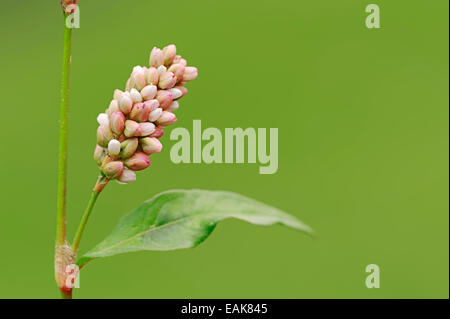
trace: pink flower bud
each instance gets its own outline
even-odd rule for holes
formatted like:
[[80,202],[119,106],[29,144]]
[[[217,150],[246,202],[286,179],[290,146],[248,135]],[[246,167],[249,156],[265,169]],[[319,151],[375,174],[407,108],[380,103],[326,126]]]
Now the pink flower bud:
[[170,106],[169,106],[167,110],[171,112],[172,112],[176,111],[179,107],[179,102],[177,101],[173,101]]
[[180,98],[184,96],[188,93],[188,89],[183,86],[175,86],[174,88],[179,90],[183,93],[182,94]]
[[169,89],[173,87],[174,87],[177,82],[177,79],[175,75],[171,72],[166,72],[160,76],[159,82],[158,86],[162,89]]
[[124,130],[125,124],[125,117],[123,113],[119,111],[118,112],[114,112],[111,116],[110,123],[110,127],[112,131],[113,132],[118,135],[122,134]]
[[159,118],[162,114],[163,112],[162,108],[158,108],[156,109],[149,114],[149,116],[148,121],[150,122],[154,122],[159,119]]
[[175,100],[181,98],[183,95],[182,91],[180,89],[176,88],[172,88],[168,91],[171,93],[172,93],[174,101]]
[[156,95],[157,91],[157,87],[154,85],[147,85],[142,89],[140,94],[145,101],[153,99]]
[[162,65],[157,68],[157,69],[159,77],[163,74],[167,72],[167,68],[163,65]]
[[119,101],[119,109],[125,114],[131,113],[130,112],[131,110],[133,105],[133,101],[132,100],[128,95],[124,94],[123,94]]
[[154,133],[151,134],[150,137],[160,138],[161,137],[164,135],[164,131],[162,127],[156,126]]
[[151,99],[153,100],[150,100],[143,103],[148,107],[150,112],[154,111],[156,109],[160,106],[159,101],[155,99]]
[[120,91],[122,90],[116,89],[114,92],[114,100],[119,101],[120,98],[124,92]]
[[136,138],[129,138],[122,142],[121,145],[122,150],[120,154],[120,157],[125,159],[130,157],[136,152],[138,145],[138,139]]
[[134,85],[138,90],[142,90],[147,84],[146,82],[146,78],[144,69],[140,69],[140,70],[134,73]]
[[169,91],[163,90],[159,90],[157,93],[156,98],[158,101],[162,109],[165,109],[172,103],[173,99],[173,95]]
[[142,152],[136,152],[133,156],[126,160],[125,161],[125,165],[129,168],[134,171],[137,171],[142,170],[150,166],[150,160],[148,156],[144,153]]
[[154,85],[157,85],[159,80],[159,76],[158,71],[155,67],[150,67],[146,72],[146,77],[147,83]]
[[110,103],[110,104],[107,110],[106,109],[106,114],[109,116],[115,112],[119,111],[118,102],[117,100],[112,100]]
[[[127,91],[131,90],[132,86],[132,84],[131,77],[127,80],[126,85],[126,91]],[[134,82],[133,85],[134,87]]]
[[136,180],[136,173],[133,171],[125,167],[121,176],[117,178],[117,180],[119,183],[126,184],[133,182]]
[[150,66],[158,68],[159,66],[164,64],[164,58],[163,53],[159,48],[155,47],[154,47],[151,52],[149,62]]
[[170,125],[176,122],[177,119],[175,115],[171,112],[164,111],[161,116],[156,122],[157,125],[163,127]]
[[162,144],[161,143],[157,138],[151,137],[140,138],[140,144],[144,153],[146,153],[148,155],[161,152],[162,148]]
[[191,81],[197,78],[198,74],[198,71],[196,67],[186,67],[185,70],[183,77],[183,79],[182,79],[184,82]]
[[147,104],[143,103],[138,103],[134,105],[132,110],[129,115],[129,118],[135,121],[140,122],[147,122],[150,111],[150,107]]
[[187,61],[179,55],[177,55],[174,60],[173,63],[174,64],[181,64],[185,66],[187,66]]
[[121,175],[124,169],[124,166],[122,162],[120,161],[113,161],[108,163],[102,167],[102,171],[108,178],[112,179],[116,178]]
[[176,45],[175,47],[174,43],[163,48],[164,65],[168,66],[172,63],[175,58],[176,54]]
[[118,140],[114,139],[112,139],[108,144],[108,151],[109,155],[114,156],[120,155],[119,154],[121,150],[121,144]]
[[184,78],[183,77],[185,71],[185,67],[183,64],[179,63],[175,64],[174,64],[169,67],[168,71],[174,73],[174,74],[177,78],[178,81],[180,81]]
[[155,126],[154,124],[149,122],[144,122],[146,123],[140,123],[141,132],[140,136],[148,136],[152,134],[155,130]]
[[129,92],[131,100],[135,103],[139,103],[143,100],[141,95],[138,90],[137,91],[134,87],[132,90],[131,88],[130,94]]
[[94,159],[98,166],[99,164],[99,167],[102,163],[107,154],[107,153],[106,149],[98,145],[96,145],[94,153]]
[[109,126],[104,125],[100,125],[97,130],[97,144],[103,147],[107,147],[108,144],[110,140],[112,140],[114,137],[112,132],[109,127]]
[[101,125],[103,125],[108,126],[109,124],[109,118],[107,114],[105,113],[100,113],[97,117],[97,122]]
[[141,67],[143,66],[137,65],[133,67],[132,72],[133,74],[143,70],[145,68]]
[[174,43],[169,45],[163,48],[164,64],[164,65],[168,66],[171,65],[177,54],[177,48]]
[[126,92],[128,92],[133,88],[135,88],[135,81],[134,74],[133,72],[130,76],[129,81],[128,80],[127,85]]
[[130,120],[126,120],[125,122],[125,126],[124,135],[128,137],[136,136],[140,136],[141,132],[141,129],[138,123],[134,121]]

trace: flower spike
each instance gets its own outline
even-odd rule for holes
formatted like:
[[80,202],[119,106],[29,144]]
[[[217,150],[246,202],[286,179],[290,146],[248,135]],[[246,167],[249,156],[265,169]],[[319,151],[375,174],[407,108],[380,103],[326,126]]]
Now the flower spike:
[[125,91],[115,89],[113,98],[105,112],[100,114],[97,118],[99,125],[97,132],[97,143],[94,154],[94,159],[102,172],[109,179],[116,179],[119,183],[126,184],[136,180],[136,171],[143,170],[150,166],[149,155],[161,152],[163,147],[160,141],[166,127],[176,122],[177,118],[173,112],[179,108],[179,100],[188,92],[184,86],[186,82],[194,80],[198,74],[197,68],[187,66],[187,61],[177,54],[176,46],[172,44],[162,49],[156,47],[152,49],[148,67],[138,66],[134,67],[126,85]]

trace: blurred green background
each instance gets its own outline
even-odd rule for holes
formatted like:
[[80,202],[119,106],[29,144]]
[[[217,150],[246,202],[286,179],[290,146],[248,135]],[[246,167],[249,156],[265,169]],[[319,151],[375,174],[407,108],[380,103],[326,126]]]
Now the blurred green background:
[[[115,88],[123,88],[133,65],[146,65],[151,47],[175,43],[191,65],[199,67],[200,78],[188,85],[190,92],[182,101],[176,126],[191,129],[193,119],[201,119],[204,127],[279,127],[279,171],[274,175],[259,175],[256,164],[173,164],[168,156],[172,143],[167,135],[162,139],[166,151],[153,157],[151,168],[138,174],[138,181],[127,186],[111,183],[100,198],[80,247],[84,253],[109,234],[119,218],[156,193],[172,188],[195,188],[231,190],[262,201],[296,215],[319,233],[317,240],[280,226],[264,228],[231,219],[220,224],[208,240],[194,250],[126,254],[92,262],[81,273],[81,286],[73,295],[82,298],[449,298],[448,127],[448,1],[374,1],[381,7],[381,30],[365,28],[365,8],[371,1],[228,0],[224,1],[143,1],[81,0],[81,28],[74,31],[69,150],[68,229],[71,238],[84,209],[98,172],[91,156],[95,145],[96,115],[107,107]],[[58,1],[0,0],[0,18],[1,161],[0,190],[0,298],[59,298],[53,277],[59,96],[63,29]],[[365,288],[365,266],[374,262],[381,267],[381,289]]]

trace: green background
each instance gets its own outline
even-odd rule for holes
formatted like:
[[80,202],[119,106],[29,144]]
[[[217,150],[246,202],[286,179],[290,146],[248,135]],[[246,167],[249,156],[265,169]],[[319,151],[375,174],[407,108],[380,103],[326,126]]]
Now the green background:
[[[98,172],[91,156],[95,145],[96,115],[107,107],[115,88],[123,88],[133,65],[146,65],[151,47],[175,43],[189,64],[199,67],[199,78],[188,85],[190,92],[182,101],[176,126],[191,129],[193,119],[201,119],[203,127],[256,127],[279,127],[279,171],[274,175],[259,175],[256,164],[172,164],[168,153],[173,142],[166,135],[162,140],[166,151],[152,157],[152,167],[138,174],[137,181],[127,186],[111,183],[101,196],[80,246],[83,253],[104,238],[120,217],[157,192],[175,188],[228,189],[258,199],[295,215],[318,231],[317,240],[280,226],[260,227],[231,219],[220,224],[206,242],[192,250],[125,254],[92,262],[81,273],[81,286],[73,295],[80,298],[407,298],[449,297],[448,142],[448,1],[301,1],[297,0],[157,1],[81,1],[81,28],[74,31],[69,151],[68,230],[72,237]],[[63,24],[58,1],[0,0],[1,173],[0,178],[0,298],[59,298],[53,277],[53,255],[56,202],[58,119]],[[365,5],[375,2],[381,7],[381,30],[365,28]],[[365,288],[365,266],[374,262],[381,267],[381,289]]]

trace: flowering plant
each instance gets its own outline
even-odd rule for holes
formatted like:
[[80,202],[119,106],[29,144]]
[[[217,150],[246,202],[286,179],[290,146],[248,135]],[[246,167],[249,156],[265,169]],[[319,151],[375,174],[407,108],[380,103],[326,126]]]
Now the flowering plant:
[[[55,252],[55,276],[57,284],[64,298],[71,298],[75,280],[80,269],[92,260],[127,252],[146,250],[170,250],[196,247],[207,238],[218,222],[227,218],[235,218],[259,225],[282,224],[308,233],[312,232],[310,228],[295,218],[275,208],[235,193],[223,191],[189,190],[171,190],[156,195],[122,218],[109,236],[82,256],[78,255],[78,248],[88,220],[98,196],[111,180],[126,184],[136,180],[136,172],[147,168],[151,165],[149,156],[162,151],[161,138],[166,127],[175,123],[177,119],[174,113],[180,106],[179,100],[187,94],[186,83],[197,78],[198,74],[197,68],[186,65],[187,61],[177,54],[176,45],[169,45],[161,49],[154,47],[150,54],[149,65],[145,67],[139,66],[134,67],[123,91],[115,89],[113,98],[105,112],[98,115],[97,143],[94,152],[94,159],[100,170],[99,177],[93,189],[90,201],[82,218],[72,243],[67,242],[66,229],[66,177],[68,108],[72,29],[65,25],[60,118],[60,147],[58,177],[57,228]],[[64,16],[69,16],[77,4],[77,0],[61,0]]]

